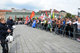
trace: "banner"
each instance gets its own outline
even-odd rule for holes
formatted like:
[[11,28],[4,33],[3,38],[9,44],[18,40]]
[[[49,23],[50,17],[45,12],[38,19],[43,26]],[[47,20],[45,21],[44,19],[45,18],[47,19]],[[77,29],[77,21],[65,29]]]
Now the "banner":
[[34,17],[35,13],[33,10],[30,16],[30,20],[31,19]]
[[54,10],[53,12],[53,20],[54,18]]
[[29,19],[27,15],[26,20],[27,22]]
[[51,10],[51,20],[53,17],[53,10]]
[[45,13],[48,18],[47,10]]

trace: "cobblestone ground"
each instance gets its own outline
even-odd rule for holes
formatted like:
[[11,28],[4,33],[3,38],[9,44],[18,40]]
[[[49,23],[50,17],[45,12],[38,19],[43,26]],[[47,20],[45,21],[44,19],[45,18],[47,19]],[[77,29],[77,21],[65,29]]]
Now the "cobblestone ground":
[[[60,36],[62,35],[57,35],[53,32],[54,33],[47,32],[43,30],[32,28],[25,25],[17,25],[15,29],[14,30],[14,41],[11,43],[9,43],[9,47],[10,51],[9,53],[80,53],[80,43],[74,40],[64,37]],[[0,53],[1,53],[1,46],[0,48]]]

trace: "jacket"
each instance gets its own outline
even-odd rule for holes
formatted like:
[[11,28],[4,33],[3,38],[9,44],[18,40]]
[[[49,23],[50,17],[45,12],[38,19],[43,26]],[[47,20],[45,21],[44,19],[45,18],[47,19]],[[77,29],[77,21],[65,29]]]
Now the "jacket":
[[8,28],[6,24],[4,24],[0,23],[0,41],[2,39],[6,39],[6,38],[9,33],[7,32]]

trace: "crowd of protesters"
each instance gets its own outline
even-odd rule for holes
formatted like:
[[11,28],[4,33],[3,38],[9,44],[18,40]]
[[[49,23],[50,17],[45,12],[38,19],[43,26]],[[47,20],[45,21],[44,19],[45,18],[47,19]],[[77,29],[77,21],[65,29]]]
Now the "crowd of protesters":
[[80,29],[80,18],[75,19],[65,18],[53,18],[55,19],[47,18],[32,18],[34,19],[30,19],[26,21],[26,25],[30,26],[34,28],[36,28],[47,31],[54,32],[57,34],[62,34],[62,35],[70,38],[74,38],[74,39],[78,38],[79,41],[80,39],[80,35],[79,37],[80,33],[79,35]]
[[12,25],[13,27],[14,23],[11,16],[10,16],[8,20],[6,21],[4,18],[0,17],[0,43],[2,47],[2,53],[8,53],[9,48],[8,47],[8,40],[5,38],[10,34],[12,37],[13,35],[13,30]]

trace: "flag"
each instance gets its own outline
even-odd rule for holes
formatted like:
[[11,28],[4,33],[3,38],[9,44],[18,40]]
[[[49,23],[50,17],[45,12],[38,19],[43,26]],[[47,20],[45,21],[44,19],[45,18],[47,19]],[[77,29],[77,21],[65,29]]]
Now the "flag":
[[53,20],[54,18],[54,10],[53,12]]
[[51,20],[53,17],[53,10],[51,10]]
[[53,14],[53,10],[51,10],[51,16]]
[[51,16],[51,20],[53,18],[52,14]]
[[30,20],[29,19],[27,15],[26,17],[26,21]]
[[38,17],[35,17],[35,19],[38,19]]
[[25,24],[27,24],[27,23],[29,19],[27,15],[26,18]]
[[51,18],[51,14],[49,14],[48,18]]
[[43,19],[44,17],[44,15],[42,13],[41,16],[38,18]]
[[45,13],[48,18],[47,10]]
[[30,20],[31,19],[34,17],[35,13],[33,10],[30,16]]
[[36,20],[34,20],[32,24],[32,27],[35,28],[36,26]]
[[42,20],[44,16],[40,16],[40,17]]
[[45,14],[43,14],[43,19],[45,19]]

